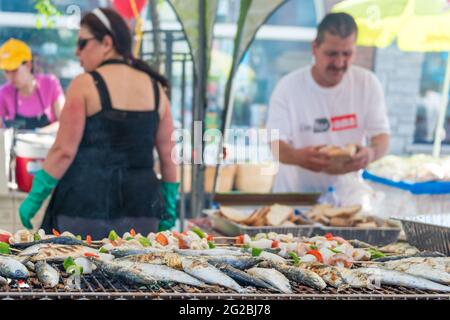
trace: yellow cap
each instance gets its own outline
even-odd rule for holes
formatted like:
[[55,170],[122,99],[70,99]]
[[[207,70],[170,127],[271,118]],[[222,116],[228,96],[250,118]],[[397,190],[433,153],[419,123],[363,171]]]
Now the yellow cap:
[[0,69],[5,70],[15,70],[19,68],[21,64],[32,60],[32,54],[31,50],[27,44],[22,41],[12,38],[3,44],[0,50]]

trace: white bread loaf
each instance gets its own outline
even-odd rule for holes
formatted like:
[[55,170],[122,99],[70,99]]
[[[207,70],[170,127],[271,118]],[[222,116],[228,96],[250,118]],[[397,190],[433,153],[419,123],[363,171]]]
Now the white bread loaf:
[[234,208],[225,206],[221,206],[220,209],[220,213],[226,218],[230,220],[238,223],[243,221],[249,218],[249,215],[244,212],[241,211]]
[[287,206],[278,204],[275,204],[270,207],[270,210],[266,216],[266,220],[268,225],[273,226],[278,226],[282,224],[290,218],[294,211],[292,207]]

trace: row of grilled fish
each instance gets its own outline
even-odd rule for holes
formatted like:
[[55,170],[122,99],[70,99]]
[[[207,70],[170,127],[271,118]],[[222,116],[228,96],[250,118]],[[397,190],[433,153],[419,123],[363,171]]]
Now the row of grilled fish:
[[[289,283],[277,270],[252,267],[245,271],[241,270],[235,267],[245,267],[255,265],[262,260],[252,257],[248,257],[226,256],[222,259],[217,256],[205,256],[202,258],[172,254],[166,254],[166,256],[151,254],[132,256],[108,262],[95,260],[94,261],[103,271],[112,276],[117,277],[128,282],[132,282],[145,285],[155,284],[157,282],[173,282],[191,285],[199,287],[206,287],[210,285],[219,285],[233,290],[239,293],[245,293],[250,291],[244,286],[251,286],[271,289],[277,291],[288,293],[292,293]],[[231,262],[230,264],[224,261]]]
[[[54,287],[59,283],[60,277],[59,271],[46,262],[61,262],[69,257],[78,258],[83,258],[86,253],[99,254],[97,250],[83,245],[74,245],[50,244],[43,241],[33,245],[24,247],[25,249],[19,255],[15,256],[0,255],[0,286],[8,284],[2,279],[7,278],[19,280],[27,279],[30,275],[29,270],[34,271],[39,281],[46,287]],[[111,255],[110,259],[114,258]]]
[[[138,263],[154,263],[165,264],[176,269],[183,270],[189,274],[193,274],[178,260],[183,259],[189,259],[188,257],[182,258],[183,254],[188,254],[192,256],[199,255],[203,258],[203,262],[197,259],[199,265],[206,263],[215,267],[240,284],[273,289],[285,293],[291,293],[292,289],[288,285],[290,280],[322,291],[328,285],[340,289],[348,287],[354,287],[359,288],[364,287],[369,288],[384,285],[401,286],[418,289],[446,292],[450,292],[450,287],[446,286],[448,273],[448,269],[444,271],[437,269],[435,273],[429,272],[424,262],[443,268],[448,268],[448,262],[448,258],[425,258],[413,260],[417,269],[399,269],[413,263],[406,261],[396,261],[397,270],[393,268],[389,269],[387,265],[370,266],[356,269],[349,269],[313,263],[305,263],[298,266],[291,266],[287,264],[259,257],[251,257],[245,254],[206,256],[208,250],[199,253],[188,250],[179,250],[180,255],[161,253],[152,253],[136,254],[119,259],[118,262],[126,260]],[[413,273],[410,270],[421,270],[423,267],[425,271]],[[206,273],[210,269],[203,268]],[[220,284],[220,282],[204,282]],[[244,271],[247,267],[252,269]],[[124,257],[124,251],[120,255]],[[262,279],[264,283],[258,282]],[[235,291],[240,292],[240,288]]]
[[[289,265],[285,259],[275,254],[265,251],[257,258],[234,248],[202,250],[177,250],[170,252],[153,248],[132,249],[117,248],[110,251],[113,256],[105,255],[99,259],[95,258],[91,259],[94,264],[106,273],[130,282],[147,285],[163,282],[175,282],[200,287],[206,287],[210,285],[219,285],[241,293],[249,292],[248,286],[269,289],[284,293],[292,293],[290,281],[311,287],[321,291],[328,285],[339,289],[349,287],[367,287],[383,285],[391,285],[450,293],[450,257],[436,257],[428,258],[416,257],[370,264],[358,269],[349,269],[313,263],[304,263],[297,266]],[[39,279],[45,286],[54,287],[59,283],[60,273],[46,262],[61,262],[68,257],[83,257],[87,253],[99,255],[98,250],[82,245],[59,245],[41,243],[28,247],[17,256],[0,256],[0,287],[7,282],[5,278],[18,279],[27,279],[30,273],[24,263],[34,263],[34,271]]]

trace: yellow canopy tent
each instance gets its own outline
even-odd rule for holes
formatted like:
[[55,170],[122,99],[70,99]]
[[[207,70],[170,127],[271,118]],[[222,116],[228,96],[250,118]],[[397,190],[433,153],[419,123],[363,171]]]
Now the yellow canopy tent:
[[[383,48],[389,46],[396,40],[399,50],[424,52],[437,51],[445,51],[450,52],[450,0],[344,0],[333,7],[332,12],[345,12],[353,16],[358,26],[358,45]],[[450,78],[450,53],[449,55],[445,76],[440,111],[435,136],[433,151],[435,157],[440,156],[441,142],[445,133],[444,128],[445,116],[448,102]]]

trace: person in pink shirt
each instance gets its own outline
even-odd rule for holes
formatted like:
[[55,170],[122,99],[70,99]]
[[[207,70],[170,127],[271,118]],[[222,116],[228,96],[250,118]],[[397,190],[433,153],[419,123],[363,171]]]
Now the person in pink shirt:
[[32,54],[30,49],[24,42],[12,38],[3,44],[0,50],[0,69],[3,70],[8,81],[7,83],[0,87],[0,115],[3,121],[3,127],[13,127],[18,129],[31,130],[42,128],[46,131],[52,132],[57,130],[58,125],[57,123],[61,109],[64,103],[64,95],[63,90],[59,81],[54,75],[46,74],[34,74],[32,64]]

